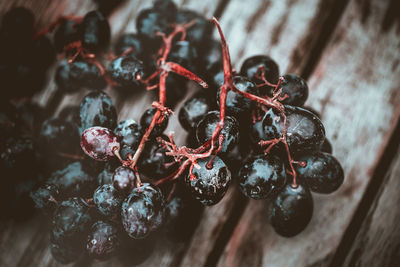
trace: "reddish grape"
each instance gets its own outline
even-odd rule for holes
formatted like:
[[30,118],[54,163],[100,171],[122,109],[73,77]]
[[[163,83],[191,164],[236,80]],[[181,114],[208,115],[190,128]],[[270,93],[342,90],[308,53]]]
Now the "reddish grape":
[[110,130],[106,128],[97,126],[86,129],[82,134],[80,144],[82,149],[87,155],[96,160],[101,161],[107,161],[114,157],[114,151],[120,149],[120,144],[116,135]]

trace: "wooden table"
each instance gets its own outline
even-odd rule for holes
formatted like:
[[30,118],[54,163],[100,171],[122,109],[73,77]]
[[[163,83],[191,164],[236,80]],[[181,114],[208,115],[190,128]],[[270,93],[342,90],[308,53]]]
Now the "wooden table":
[[[162,243],[157,245],[152,254],[141,266],[346,266],[399,266],[400,249],[400,178],[399,127],[400,104],[400,2],[396,0],[291,0],[273,1],[267,0],[251,1],[229,0],[175,0],[178,6],[195,10],[208,17],[217,16],[227,37],[234,66],[238,68],[246,57],[257,54],[269,54],[279,63],[282,74],[289,72],[300,74],[309,81],[310,96],[306,104],[319,111],[333,146],[334,154],[343,165],[346,176],[343,186],[334,194],[325,196],[314,194],[315,211],[310,224],[305,231],[293,238],[283,238],[274,233],[267,221],[267,205],[265,201],[246,200],[233,186],[220,204],[206,209],[191,239],[184,243]],[[46,225],[40,215],[22,224],[0,222],[0,266],[60,266],[52,259],[48,246],[48,237]],[[30,7],[38,17],[40,27],[46,26],[61,14],[83,15],[95,7],[90,0],[15,0],[0,2],[0,16],[14,4]],[[127,0],[110,18],[113,34],[135,31],[135,18],[140,10],[151,5],[151,1]],[[130,118],[138,119],[141,113],[151,100],[148,96],[120,99],[109,89],[119,111],[119,119]],[[46,89],[34,97],[36,102],[44,106],[55,93],[55,85],[50,82]],[[86,259],[75,264],[83,266],[123,266],[117,258],[103,264]],[[78,103],[85,92],[65,96],[61,105],[73,102]],[[169,131],[179,127],[176,118],[170,120]],[[185,131],[175,131],[179,140],[184,139]]]

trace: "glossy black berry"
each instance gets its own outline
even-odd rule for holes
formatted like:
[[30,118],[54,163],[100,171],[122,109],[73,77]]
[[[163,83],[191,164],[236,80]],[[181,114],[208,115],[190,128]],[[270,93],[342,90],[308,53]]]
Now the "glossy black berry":
[[93,53],[96,53],[106,48],[110,41],[111,33],[110,26],[107,20],[101,12],[97,11],[91,11],[85,15],[82,21],[79,26],[79,33],[83,48],[88,50]]
[[[248,115],[250,114],[250,111],[254,105],[253,101],[238,94],[230,90],[227,94],[226,101],[226,111],[229,115],[239,117],[245,113]],[[259,95],[259,91],[256,86],[250,79],[243,76],[235,76],[233,80],[235,87],[241,91],[255,95]],[[217,96],[217,101],[219,105],[220,91],[219,89]]]
[[58,67],[55,74],[55,81],[58,87],[66,92],[75,92],[82,88],[86,88],[96,90],[100,90],[105,88],[107,84],[99,68],[95,64],[85,61],[75,61],[70,64],[67,60],[63,60]]
[[[212,111],[207,113],[203,118],[198,124],[196,128],[196,133],[197,139],[200,144],[203,144],[210,140],[217,125],[219,121],[219,115],[220,115],[218,111]],[[226,116],[224,126],[221,132],[224,136],[224,140],[222,144],[221,152],[223,153],[232,150],[235,145],[239,142],[239,123],[235,118],[230,116]],[[215,142],[217,147],[219,146],[219,142]]]
[[281,84],[282,91],[281,96],[282,98],[286,93],[289,97],[282,101],[283,104],[291,105],[296,106],[301,106],[304,104],[308,97],[308,93],[309,91],[308,86],[305,80],[298,76],[294,74],[287,74],[283,76],[284,80]]
[[142,128],[139,123],[138,123],[134,120],[130,119],[126,119],[118,123],[117,128],[115,128],[114,132],[118,137],[122,145],[127,145],[133,147],[137,147],[139,144],[143,134]]
[[296,165],[296,171],[300,179],[305,182],[312,191],[319,193],[327,194],[331,193],[335,191],[340,187],[344,180],[344,172],[341,165],[337,159],[330,154],[322,152],[315,152],[308,155],[304,155],[298,158],[298,160],[306,162],[306,166],[303,167]]
[[231,173],[225,164],[218,156],[211,162],[213,156],[197,160],[197,162],[201,169],[193,168],[192,175],[188,174],[185,180],[186,184],[192,195],[195,199],[199,201],[204,205],[208,206],[217,204],[223,197],[227,191],[231,181]]
[[145,9],[141,11],[137,17],[136,22],[136,26],[138,34],[143,38],[144,45],[147,49],[146,50],[154,51],[159,47],[162,41],[161,37],[154,34],[157,32],[161,32],[167,34],[169,30],[169,20],[167,16],[161,12],[153,8],[151,9]]
[[89,174],[84,168],[82,162],[77,161],[67,165],[65,168],[54,172],[52,174],[47,182],[48,184],[53,185],[57,187],[61,197],[64,199],[67,197],[81,196],[84,197],[91,197],[95,188],[97,187],[96,182],[96,178]]
[[[148,129],[151,123],[154,116],[157,111],[155,108],[149,108],[151,109],[147,109],[142,115],[140,120],[140,124],[144,130]],[[159,136],[164,132],[168,125],[168,117],[165,117],[161,124],[156,124],[152,131],[151,135],[150,136],[152,137]]]
[[150,232],[154,231],[160,227],[163,221],[164,211],[165,205],[164,198],[159,188],[155,186],[145,183],[139,188],[135,188],[132,192],[124,201],[122,205],[122,210],[121,214],[123,227],[127,233],[131,238],[140,239],[144,238],[150,234]]
[[73,123],[57,118],[52,118],[47,120],[43,123],[40,131],[39,140],[40,149],[46,154],[67,153],[73,154],[76,150],[79,139],[79,135],[77,127]]
[[198,56],[197,51],[193,45],[188,41],[177,41],[172,45],[171,50],[168,56],[167,61],[170,61],[176,63],[193,72],[196,72],[197,66],[196,62],[194,61],[196,60]]
[[91,227],[89,231],[88,240],[87,239],[86,249],[90,257],[94,258],[98,260],[107,260],[113,256],[118,250],[120,246],[120,240],[118,232],[118,227],[114,224],[103,221],[96,221]]
[[113,60],[108,67],[108,72],[112,80],[118,84],[123,87],[129,87],[129,89],[134,90],[140,88],[141,84],[139,80],[144,76],[143,65],[142,61],[138,60],[137,58],[130,54],[123,56],[119,57]]
[[[268,56],[264,55],[258,55],[247,58],[243,63],[240,72],[240,74],[249,78],[258,85],[264,82],[256,77],[259,67],[264,67],[264,73],[265,77],[268,82],[273,84],[277,84],[279,77],[279,68],[277,64],[273,59]],[[264,86],[260,88],[262,94],[268,93],[270,90],[270,86]]]
[[50,212],[54,210],[57,206],[56,202],[59,196],[59,191],[57,186],[52,184],[46,184],[44,185],[39,187],[31,192],[30,195],[36,206],[38,208],[46,212]]
[[264,199],[276,195],[283,187],[286,183],[286,176],[284,164],[280,158],[272,155],[261,155],[250,158],[241,168],[238,175],[241,192],[248,197],[255,199]]
[[196,23],[187,30],[186,40],[187,40],[197,46],[202,46],[211,39],[211,29],[210,24],[203,16],[196,12],[191,10],[179,10],[176,19],[176,24],[183,24],[188,23],[196,19]]
[[113,185],[109,184],[105,184],[97,188],[93,195],[93,201],[97,208],[99,212],[105,216],[107,216],[111,217],[111,216],[119,213],[120,211],[120,207],[123,200],[123,198],[122,194],[115,189]]
[[[325,129],[321,121],[312,113],[299,107],[289,106],[285,106],[285,112],[287,120],[287,141],[291,152],[296,153],[304,153],[308,151],[314,151],[318,150],[325,139]],[[265,115],[263,119],[263,123],[264,133],[267,140],[278,138],[282,136],[284,125],[280,113],[271,108]]]
[[312,196],[308,188],[302,185],[298,185],[298,187],[294,188],[290,185],[286,185],[283,189],[271,202],[269,213],[269,221],[276,232],[280,235],[286,237],[291,237],[297,235],[306,228],[312,217],[313,211],[313,203]]
[[121,167],[116,168],[112,177],[112,179],[113,187],[117,190],[122,193],[127,193],[129,192],[135,187],[136,183],[136,176],[133,170],[127,167],[119,166]]
[[114,129],[117,125],[117,113],[114,105],[112,100],[108,95],[104,93],[99,91],[95,91],[90,93],[84,97],[80,105],[80,119],[79,130],[81,134],[85,130],[91,127],[95,126],[99,126],[104,127],[110,129]]
[[119,56],[128,51],[132,55],[137,58],[141,58],[144,52],[143,42],[138,34],[132,33],[128,33],[121,35],[116,42],[114,46],[114,53]]
[[213,105],[209,98],[206,94],[200,92],[192,96],[192,97],[185,101],[179,112],[178,117],[180,123],[185,130],[190,131],[194,131],[196,126],[201,119],[210,111],[214,109]]
[[172,156],[167,156],[166,154],[167,150],[156,140],[153,139],[148,141],[143,151],[138,163],[139,172],[143,174],[150,179],[155,180],[165,177],[172,173],[176,168],[175,162]]

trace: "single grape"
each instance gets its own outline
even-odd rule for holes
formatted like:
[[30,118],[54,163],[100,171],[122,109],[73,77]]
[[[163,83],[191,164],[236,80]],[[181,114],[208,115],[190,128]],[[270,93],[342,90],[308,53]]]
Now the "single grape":
[[[154,116],[157,111],[157,109],[153,108],[148,108],[142,115],[140,121],[140,125],[141,125],[143,129],[148,129]],[[168,117],[165,117],[161,124],[156,124],[152,131],[150,137],[155,137],[161,135],[167,127],[168,125]]]
[[160,227],[163,221],[164,211],[165,205],[164,198],[159,188],[155,186],[145,183],[139,188],[135,188],[132,192],[124,201],[122,205],[122,210],[121,214],[123,227],[127,233],[131,238],[140,239],[144,238]]
[[135,187],[136,181],[136,176],[133,170],[127,167],[119,166],[121,167],[116,168],[112,177],[113,187],[122,193],[128,193]]
[[282,103],[286,105],[301,106],[304,104],[308,97],[309,88],[305,80],[298,76],[294,74],[287,74],[283,76],[284,80],[281,84],[282,91],[281,96],[282,98],[286,93],[289,97],[282,101]]
[[199,92],[186,101],[185,102],[179,112],[178,117],[180,123],[185,130],[189,131],[193,131],[200,120],[210,111],[214,108],[210,100],[205,93]]
[[95,126],[97,127],[92,127],[87,129],[82,133],[81,138],[80,144],[83,151],[90,157],[96,160],[101,161],[107,161],[115,156],[114,152],[120,149],[120,144],[116,135],[110,130],[103,127],[99,127]]
[[90,256],[98,260],[107,260],[111,258],[115,254],[116,254],[120,246],[120,239],[118,233],[118,227],[114,224],[102,221],[96,221],[91,227],[89,231],[88,240],[87,239],[86,249],[89,255]]
[[241,192],[248,197],[255,199],[265,199],[275,195],[281,190],[286,183],[286,176],[284,164],[279,157],[268,154],[269,155],[260,155],[250,158],[241,168],[238,175]]
[[283,237],[291,237],[297,235],[306,228],[312,217],[313,211],[313,203],[312,196],[309,190],[306,186],[300,184],[295,189],[288,183],[283,189],[272,201],[269,211],[269,221],[276,232]]
[[297,158],[300,161],[306,162],[306,166],[302,167],[298,165],[295,165],[297,174],[299,178],[307,184],[312,191],[319,193],[329,194],[335,191],[340,187],[344,180],[344,172],[339,162],[335,157],[330,154],[318,151],[311,154],[307,154]]
[[193,197],[204,205],[208,206],[217,204],[223,197],[227,191],[231,181],[231,174],[229,170],[223,161],[217,156],[215,158],[212,162],[212,164],[208,164],[214,156],[210,156],[210,157],[197,160],[197,163],[201,169],[193,168],[192,175],[188,174],[185,180],[186,184],[190,191]]
[[[325,139],[325,129],[320,119],[312,113],[300,107],[289,106],[285,106],[285,113],[287,120],[287,141],[289,148],[292,153],[305,153],[308,151],[314,151],[318,150]],[[266,140],[276,139],[282,137],[284,126],[284,121],[280,113],[273,109],[270,109],[265,115],[263,119],[263,127]]]
[[94,126],[99,126],[104,127],[110,129],[114,129],[117,125],[117,113],[113,102],[109,96],[103,92],[99,91],[93,91],[84,97],[80,105],[80,117],[79,130],[81,135],[84,130]]
[[131,54],[118,57],[111,62],[108,67],[108,72],[112,80],[122,87],[129,88],[131,91],[140,89],[142,85],[140,81],[144,75],[143,63]]
[[91,11],[86,14],[83,19],[79,26],[79,34],[81,42],[83,47],[93,53],[97,53],[104,49],[109,45],[111,34],[110,26],[107,20],[104,16],[100,11]]
[[[217,125],[219,121],[219,117],[220,115],[218,111],[211,111],[206,114],[203,118],[197,125],[196,129],[196,133],[197,139],[199,143],[203,144],[210,140]],[[224,140],[223,140],[221,152],[223,153],[228,152],[233,149],[235,145],[239,142],[239,123],[235,118],[230,116],[226,116],[225,119],[224,126],[220,133],[224,135]],[[216,147],[220,146],[217,137]]]
[[119,122],[119,123],[115,129],[114,132],[119,138],[121,145],[125,145],[129,146],[133,148],[137,148],[141,140],[143,133],[142,127],[135,120],[131,119],[126,119],[126,120]]
[[99,212],[105,216],[109,216],[110,217],[114,215],[119,213],[120,211],[121,204],[123,200],[123,195],[115,189],[113,185],[109,184],[105,184],[97,188],[93,195],[93,201],[97,208]]

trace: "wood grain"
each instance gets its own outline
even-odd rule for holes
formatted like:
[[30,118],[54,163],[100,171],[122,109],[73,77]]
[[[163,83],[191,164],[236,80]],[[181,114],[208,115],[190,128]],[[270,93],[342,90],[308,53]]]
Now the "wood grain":
[[367,266],[365,265],[386,267],[387,266],[396,266],[400,257],[400,224],[399,226],[400,211],[397,206],[400,201],[399,189],[400,191],[400,150],[397,155],[385,178],[375,199],[369,210],[368,214],[361,227],[353,245],[343,266]]
[[[343,16],[309,81],[311,90],[309,100],[305,103],[321,111],[328,137],[332,142],[335,155],[343,165],[346,175],[345,182],[338,192],[327,196],[314,194],[315,209],[312,221],[305,231],[293,238],[288,239],[280,237],[274,233],[267,220],[267,203],[251,201],[235,231],[220,261],[218,266],[324,266],[328,265],[363,194],[375,167],[399,117],[400,105],[399,86],[400,82],[399,51],[400,39],[394,23],[388,30],[381,29],[389,4],[384,1],[352,1],[347,7]],[[365,12],[364,4],[369,4],[369,14]]]

